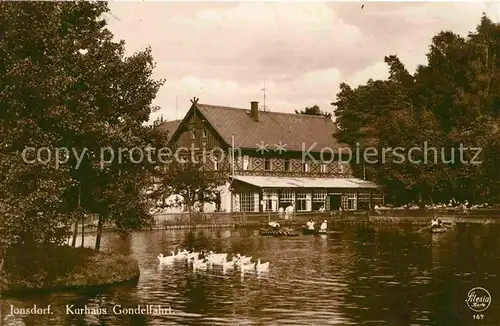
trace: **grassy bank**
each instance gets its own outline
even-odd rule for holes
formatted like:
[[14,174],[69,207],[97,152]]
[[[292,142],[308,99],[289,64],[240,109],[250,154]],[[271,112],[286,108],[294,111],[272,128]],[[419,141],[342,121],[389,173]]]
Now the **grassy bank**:
[[97,253],[89,248],[73,248],[69,246],[39,245],[35,247],[18,246],[10,248],[5,256],[4,271],[1,276],[0,293],[7,294],[18,294],[33,291],[43,291],[69,289],[99,286],[113,284],[136,279],[140,276],[138,261],[131,257],[118,254]]

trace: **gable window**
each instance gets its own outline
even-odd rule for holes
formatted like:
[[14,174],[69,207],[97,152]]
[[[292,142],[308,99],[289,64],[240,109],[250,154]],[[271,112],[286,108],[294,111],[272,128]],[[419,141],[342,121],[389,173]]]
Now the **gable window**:
[[235,153],[233,159],[233,163],[236,169],[242,169],[242,157]]
[[192,140],[196,139],[196,131],[194,130],[192,130],[191,137],[191,139],[194,139]]
[[207,132],[208,131],[204,130],[202,132],[202,137],[205,138],[207,137]]
[[272,167],[272,164],[271,159],[264,159],[264,170],[267,171],[271,171]]
[[250,161],[250,157],[248,155],[244,155],[243,158],[243,170],[247,170],[249,169]]
[[310,168],[309,164],[308,162],[304,162],[302,165],[303,172],[309,172]]
[[287,171],[291,171],[291,169],[290,160],[288,159],[284,159],[284,170]]
[[328,171],[328,167],[326,163],[321,163],[320,168],[321,173],[327,173]]

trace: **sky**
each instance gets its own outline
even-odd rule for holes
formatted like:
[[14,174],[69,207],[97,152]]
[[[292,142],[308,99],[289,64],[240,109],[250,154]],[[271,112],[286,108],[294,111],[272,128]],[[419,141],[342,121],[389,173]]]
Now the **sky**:
[[152,120],[160,116],[167,120],[182,119],[191,106],[190,99],[198,97],[200,103],[250,109],[250,101],[259,101],[260,105],[266,104],[268,110],[276,112],[291,112],[315,105],[332,113],[331,102],[335,101],[340,83],[345,82],[353,87],[365,83],[370,78],[379,79],[388,77],[387,65],[383,61],[385,55],[396,54],[411,73],[420,64],[426,64],[426,57],[432,37],[443,30],[449,30],[465,36],[476,27],[484,11],[495,23],[500,19],[500,7],[498,2],[453,3],[383,3],[367,2],[362,9],[361,3],[192,3],[156,2],[111,2],[108,17],[108,27],[117,38],[126,41],[126,56],[151,46],[156,65],[153,78],[166,80],[153,103],[162,109],[151,116]]

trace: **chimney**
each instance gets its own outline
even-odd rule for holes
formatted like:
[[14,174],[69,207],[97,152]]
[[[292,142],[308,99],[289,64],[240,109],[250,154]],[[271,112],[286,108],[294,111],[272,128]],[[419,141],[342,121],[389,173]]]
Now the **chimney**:
[[252,118],[256,121],[258,121],[258,101],[252,101],[251,104],[251,111],[250,113]]

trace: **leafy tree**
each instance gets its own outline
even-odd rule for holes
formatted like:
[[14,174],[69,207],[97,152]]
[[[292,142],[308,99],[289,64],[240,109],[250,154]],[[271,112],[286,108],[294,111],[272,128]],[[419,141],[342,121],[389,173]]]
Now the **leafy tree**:
[[[393,55],[385,57],[390,75],[387,80],[372,80],[354,89],[346,84],[341,84],[337,99],[334,103],[339,140],[351,146],[374,147],[381,151],[383,147],[422,147],[425,141],[429,147],[437,147],[439,156],[438,162],[395,164],[389,152],[389,164],[368,164],[366,170],[371,179],[385,186],[386,191],[395,202],[445,200],[453,198],[471,201],[498,200],[500,192],[497,179],[491,177],[498,175],[493,166],[498,164],[500,148],[498,142],[500,79],[499,71],[500,27],[484,16],[476,29],[465,38],[448,31],[440,32],[432,39],[427,64],[419,66],[413,75],[408,72],[398,58]],[[458,151],[461,146],[468,148],[482,148],[482,165],[460,162]],[[450,157],[454,152],[456,159],[452,162],[443,162],[443,158]],[[360,163],[352,168],[358,177],[361,173]],[[469,150],[464,157],[467,161],[472,159],[473,152]]]
[[[63,241],[67,235],[69,222],[81,220],[85,212],[99,215],[99,239],[104,221],[109,220],[124,230],[147,224],[147,210],[149,199],[141,188],[146,186],[155,164],[144,159],[139,161],[126,151],[118,156],[120,149],[137,147],[143,149],[149,144],[156,147],[166,139],[157,129],[145,125],[153,109],[151,103],[163,81],[151,80],[154,64],[150,49],[124,58],[124,42],[115,42],[102,15],[109,10],[106,3],[75,2],[57,3],[31,3],[0,3],[0,29],[3,34],[0,40],[0,84],[5,86],[0,90],[0,170],[0,205],[6,213],[2,221],[4,238],[25,242]],[[49,164],[24,162],[20,155],[26,146],[37,148],[46,147],[50,149],[65,148],[69,150],[61,164],[52,159]],[[110,147],[114,155],[113,160],[102,160],[103,149]],[[54,234],[59,225],[64,233]]]
[[315,105],[311,107],[306,107],[305,109],[300,111],[296,110],[295,111],[296,114],[313,115],[320,116],[324,116],[330,118],[332,117],[332,114],[325,111],[323,111],[316,105]]
[[[166,206],[178,206],[183,205],[188,212],[190,216],[193,210],[197,205],[201,206],[205,203],[216,203],[220,200],[218,188],[223,183],[216,172],[210,169],[205,169],[203,159],[193,159],[181,158],[166,165],[159,173],[159,183],[157,188],[154,193],[157,200],[159,199]],[[180,196],[179,200],[169,203],[165,200],[172,195],[176,195]]]

